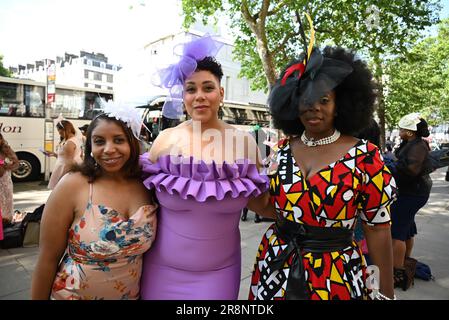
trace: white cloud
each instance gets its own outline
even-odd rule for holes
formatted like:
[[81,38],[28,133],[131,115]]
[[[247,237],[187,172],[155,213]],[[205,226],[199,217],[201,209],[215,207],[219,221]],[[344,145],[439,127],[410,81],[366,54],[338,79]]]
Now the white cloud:
[[[178,6],[179,0],[122,0],[118,1],[102,0],[1,0],[0,5],[0,54],[4,55],[4,62],[6,66],[29,63],[45,58],[53,58],[57,55],[62,55],[66,52],[76,54],[81,50],[92,52],[100,52],[108,56],[111,63],[120,64],[126,64],[127,57],[150,41],[165,34],[179,29],[181,24],[180,11]],[[141,6],[140,2],[145,2],[145,6]]]

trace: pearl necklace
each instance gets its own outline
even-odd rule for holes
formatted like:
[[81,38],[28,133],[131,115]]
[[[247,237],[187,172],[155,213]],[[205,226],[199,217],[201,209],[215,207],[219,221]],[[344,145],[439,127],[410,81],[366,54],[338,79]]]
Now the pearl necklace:
[[326,137],[316,140],[313,138],[307,138],[304,131],[300,137],[302,142],[308,147],[312,147],[334,143],[340,136],[340,133],[336,128],[334,132],[331,136]]

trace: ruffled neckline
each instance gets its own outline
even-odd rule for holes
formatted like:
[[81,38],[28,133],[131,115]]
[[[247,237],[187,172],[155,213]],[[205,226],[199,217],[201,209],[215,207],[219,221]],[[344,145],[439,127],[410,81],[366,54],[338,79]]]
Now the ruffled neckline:
[[199,202],[203,202],[210,198],[221,200],[228,196],[235,198],[242,196],[246,197],[257,196],[266,191],[269,185],[269,178],[264,174],[259,173],[255,164],[251,163],[249,159],[245,159],[230,163],[225,162],[221,163],[212,162],[208,163],[194,159],[193,157],[175,156],[165,155],[158,158],[157,162],[153,163],[148,159],[148,154],[146,153],[140,156],[140,163],[142,167],[144,185],[149,189],[156,189],[158,192],[165,191],[172,195],[177,194],[183,199],[192,198]]

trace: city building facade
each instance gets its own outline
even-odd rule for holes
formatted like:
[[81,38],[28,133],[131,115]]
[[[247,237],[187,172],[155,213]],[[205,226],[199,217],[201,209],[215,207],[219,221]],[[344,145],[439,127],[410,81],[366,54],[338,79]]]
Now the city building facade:
[[114,78],[122,66],[108,63],[108,57],[101,53],[88,52],[84,51],[80,51],[79,55],[65,53],[64,56],[57,56],[56,59],[46,59],[35,61],[35,63],[29,63],[25,65],[19,65],[16,67],[9,67],[13,74],[13,77],[21,79],[28,79],[40,82],[46,82],[46,66],[52,63],[56,64],[56,84],[82,88],[92,88],[112,91],[114,88]]

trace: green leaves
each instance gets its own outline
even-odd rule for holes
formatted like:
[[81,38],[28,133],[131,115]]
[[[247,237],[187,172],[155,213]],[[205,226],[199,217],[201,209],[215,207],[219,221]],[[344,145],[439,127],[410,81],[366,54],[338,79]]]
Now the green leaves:
[[9,77],[11,77],[11,72],[3,66],[3,55],[0,55],[0,76]]
[[400,117],[410,112],[421,112],[428,120],[430,124],[435,125],[449,120],[449,39],[448,35],[449,27],[449,19],[445,19],[438,26],[439,28],[438,35],[431,37],[425,39],[413,46],[408,54],[392,60],[387,64],[388,79],[387,83],[389,90],[385,100],[388,113],[388,121],[391,127],[396,125]]
[[304,12],[308,12],[312,17],[317,35],[317,44],[329,43],[354,48],[369,57],[381,57],[389,55],[406,53],[419,36],[419,31],[437,21],[438,0],[360,0],[356,1],[342,0],[329,1],[325,0],[251,0],[182,0],[184,15],[184,26],[188,27],[198,19],[206,23],[213,17],[216,22],[221,15],[229,16],[236,40],[234,53],[236,59],[242,63],[241,75],[252,80],[254,88],[267,90],[269,84],[273,83],[279,70],[302,51],[295,13],[297,11],[303,19],[307,35],[308,24],[304,17]]

